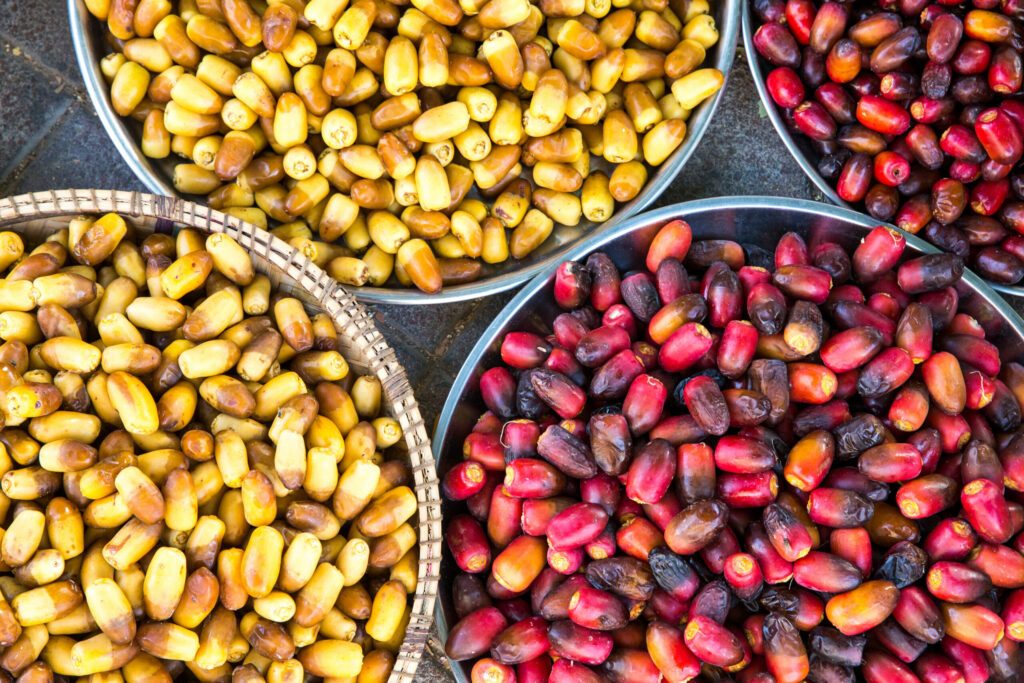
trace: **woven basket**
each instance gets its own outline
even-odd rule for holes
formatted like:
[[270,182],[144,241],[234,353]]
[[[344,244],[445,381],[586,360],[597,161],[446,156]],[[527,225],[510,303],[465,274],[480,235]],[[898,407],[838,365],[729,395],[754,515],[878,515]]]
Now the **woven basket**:
[[361,374],[374,374],[382,382],[385,412],[400,422],[404,432],[404,445],[413,476],[418,503],[419,565],[417,589],[412,604],[410,622],[389,683],[409,683],[413,680],[432,626],[439,579],[442,531],[440,498],[434,459],[427,431],[404,369],[364,308],[326,273],[281,240],[252,225],[202,205],[174,198],[135,192],[99,190],[64,190],[26,194],[0,200],[0,229],[16,231],[31,239],[41,240],[55,230],[65,227],[72,218],[81,214],[118,212],[143,235],[153,232],[171,233],[176,226],[188,226],[208,233],[225,232],[251,253],[257,271],[266,274],[276,288],[302,300],[309,309],[322,310],[332,318],[338,331],[340,349],[351,367]]

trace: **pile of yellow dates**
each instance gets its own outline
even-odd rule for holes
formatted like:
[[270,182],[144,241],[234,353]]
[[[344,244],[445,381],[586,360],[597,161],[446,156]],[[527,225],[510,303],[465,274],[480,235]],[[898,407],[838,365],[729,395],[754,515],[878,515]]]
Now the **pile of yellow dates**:
[[29,252],[17,233],[0,232],[0,405],[5,426],[0,431],[0,681],[52,682],[54,675],[106,683],[164,683],[188,671],[197,681],[301,682],[305,674],[335,681],[385,682],[404,636],[417,580],[416,500],[407,463],[382,455],[403,436],[398,422],[381,414],[381,385],[374,377],[354,377],[339,350],[336,329],[324,313],[309,317],[298,300],[275,292],[238,243],[226,234],[203,235],[191,229],[132,242],[131,229],[118,214],[80,218]]
[[707,0],[369,0],[88,0],[86,6],[105,23],[114,51],[101,62],[116,113],[142,122],[141,150],[152,159],[180,156],[173,183],[181,193],[207,195],[210,205],[263,227],[275,221],[275,232],[346,284],[383,286],[391,280],[429,292],[480,278],[486,265],[524,258],[549,238],[555,227],[604,222],[645,187],[651,168],[662,164],[685,140],[689,112],[723,86],[723,73],[700,66],[719,36]]

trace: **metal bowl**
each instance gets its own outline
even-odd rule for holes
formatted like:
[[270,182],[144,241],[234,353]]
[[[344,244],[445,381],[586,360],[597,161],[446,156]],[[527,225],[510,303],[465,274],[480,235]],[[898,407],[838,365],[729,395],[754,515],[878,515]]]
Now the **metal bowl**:
[[[695,239],[729,239],[771,251],[784,232],[797,231],[810,243],[832,240],[851,250],[878,222],[851,210],[809,201],[764,197],[726,197],[670,205],[628,220],[606,233],[589,240],[566,253],[564,259],[582,261],[592,252],[605,251],[622,271],[643,267],[647,247],[659,228],[670,219],[683,218],[691,225]],[[523,329],[544,335],[551,334],[550,321],[560,312],[551,296],[555,268],[550,266],[524,287],[483,333],[458,374],[441,413],[433,439],[440,477],[462,458],[462,442],[484,409],[478,390],[479,374],[500,362],[499,347],[506,332]],[[999,321],[1001,330],[993,339],[1005,358],[1019,359],[1024,353],[1024,321],[990,286],[973,273],[965,272],[960,289],[962,302],[981,319]],[[436,619],[442,642],[447,638],[448,626],[455,622],[450,581],[441,581]],[[916,237],[907,234],[907,254],[939,253],[938,249]],[[446,548],[440,575],[451,578],[458,571]],[[469,667],[464,663],[452,662],[456,679],[461,683],[469,680]],[[463,505],[446,501],[441,507],[445,519]]]
[[[394,287],[354,287],[350,289],[356,298],[367,303],[390,304],[437,304],[476,299],[517,287],[551,265],[564,259],[566,253],[584,237],[609,231],[652,204],[672,182],[691,156],[705,133],[727,84],[719,92],[696,109],[688,121],[688,133],[684,142],[665,163],[653,171],[646,186],[635,199],[623,205],[609,221],[600,224],[584,221],[575,227],[559,226],[544,244],[523,260],[510,260],[498,266],[485,266],[483,277],[476,282],[443,288],[438,294],[426,294],[414,289]],[[141,123],[117,116],[110,103],[109,88],[100,71],[99,61],[108,51],[101,24],[88,13],[83,0],[68,0],[69,21],[75,53],[90,98],[105,129],[124,160],[139,180],[153,193],[171,196],[178,195],[171,181],[176,159],[155,160],[145,157],[140,150]],[[715,0],[715,18],[720,34],[719,42],[708,53],[707,66],[719,69],[727,79],[733,62],[739,34],[740,8],[745,0]],[[205,197],[184,195],[185,199],[204,203]],[[603,163],[595,161],[594,168],[601,168]]]
[[[816,163],[821,155],[816,152],[804,136],[794,134],[784,119],[780,110],[768,93],[765,79],[767,75],[766,69],[773,68],[768,62],[762,59],[753,44],[753,35],[757,28],[749,2],[744,2],[741,11],[742,17],[743,44],[756,89],[767,115],[785,146],[799,166],[822,194],[830,201],[837,205],[852,209],[852,205],[839,197],[832,184],[819,173]],[[1024,285],[1007,285],[991,282],[987,282],[990,287],[1004,294],[1020,297],[1024,297]],[[882,222],[875,220],[876,225]]]

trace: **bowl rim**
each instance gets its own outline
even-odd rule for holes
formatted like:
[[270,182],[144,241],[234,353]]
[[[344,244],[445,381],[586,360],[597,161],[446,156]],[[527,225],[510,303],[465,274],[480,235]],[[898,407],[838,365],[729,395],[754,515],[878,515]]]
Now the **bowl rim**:
[[[819,191],[832,203],[844,208],[856,210],[851,204],[842,199],[831,185],[818,171],[799,144],[780,114],[779,108],[771,98],[767,90],[765,73],[761,66],[761,58],[753,43],[754,21],[749,2],[743,2],[741,10],[741,18],[743,47],[761,105],[787,150],[798,165]],[[1024,285],[1008,285],[986,281],[987,285],[996,291],[1009,296],[1024,297]],[[895,227],[890,223],[885,222],[886,226]],[[882,220],[875,223],[883,224]]]
[[[735,60],[740,31],[741,7],[747,0],[721,0],[723,20],[719,24],[719,41],[715,47],[717,59],[707,66],[719,69],[726,79],[721,89],[698,107],[687,122],[687,135],[682,145],[665,164],[654,169],[648,182],[640,194],[606,222],[596,225],[575,239],[525,267],[507,270],[476,282],[446,287],[436,294],[427,294],[413,288],[383,287],[345,287],[361,303],[403,305],[434,305],[474,300],[516,288],[564,258],[570,250],[599,234],[604,234],[646,209],[662,195],[686,165],[704,137],[723,97]],[[67,0],[70,30],[77,63],[89,97],[107,135],[136,178],[151,192],[195,202],[197,197],[179,194],[141,151],[124,121],[112,108],[109,91],[94,55],[100,50],[90,24],[94,19],[87,9],[83,0]]]
[[[635,216],[603,234],[593,236],[564,255],[564,260],[578,260],[638,228],[679,218],[685,219],[688,213],[730,209],[782,209],[843,220],[867,228],[882,225],[879,221],[847,208],[809,200],[761,196],[731,196],[696,200],[669,205]],[[439,477],[443,475],[441,468],[454,413],[460,402],[456,389],[467,385],[509,317],[517,312],[536,295],[548,286],[557,268],[556,264],[545,269],[518,292],[480,335],[456,376],[441,411],[431,440],[439,470]],[[962,279],[972,290],[994,308],[1016,336],[1024,340],[1024,319],[990,285],[970,270],[965,269]],[[925,254],[938,254],[942,251],[920,238],[894,227],[905,236],[908,245]],[[435,613],[435,621],[442,644],[446,640],[449,629],[439,592]],[[453,665],[452,670],[458,682],[465,683],[458,666]]]

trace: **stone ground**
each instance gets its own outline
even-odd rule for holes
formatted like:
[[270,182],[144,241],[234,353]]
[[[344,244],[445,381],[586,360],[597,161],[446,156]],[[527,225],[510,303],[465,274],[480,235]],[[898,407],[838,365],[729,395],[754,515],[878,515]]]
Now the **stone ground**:
[[[0,81],[5,95],[0,99],[0,196],[36,191],[76,187],[144,191],[107,138],[89,102],[76,65],[68,31],[65,3],[59,0],[0,0]],[[760,107],[741,46],[715,120],[688,165],[655,206],[691,199],[729,195],[773,195],[821,200],[821,196],[789,156]],[[461,363],[482,331],[512,296],[504,293],[487,299],[437,307],[375,306],[377,324],[406,367],[429,424],[434,422]],[[453,680],[441,647],[435,637],[416,678],[431,683]]]

